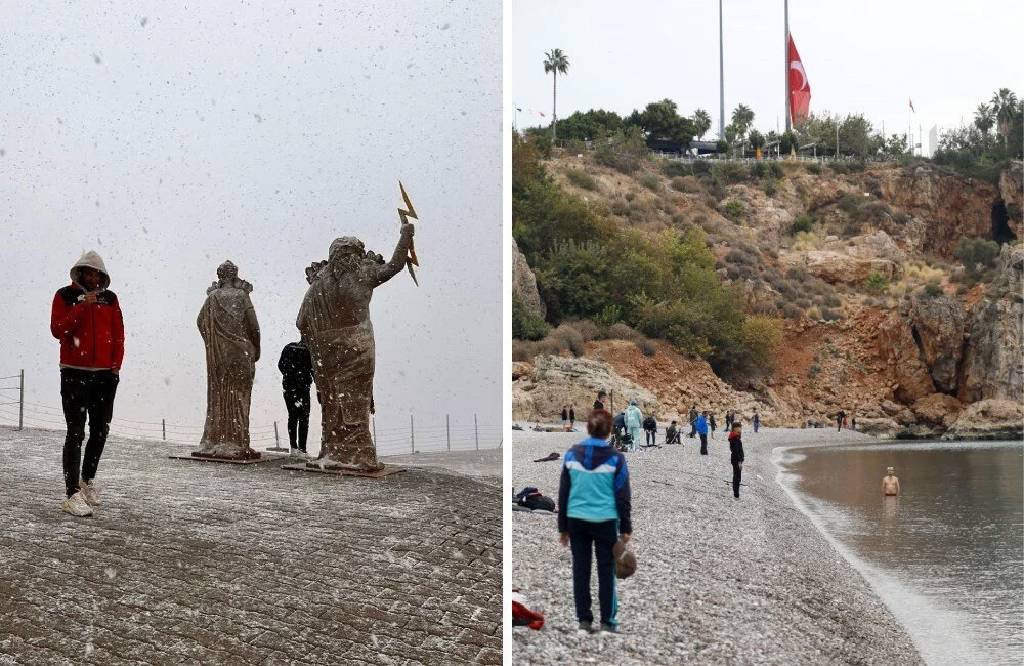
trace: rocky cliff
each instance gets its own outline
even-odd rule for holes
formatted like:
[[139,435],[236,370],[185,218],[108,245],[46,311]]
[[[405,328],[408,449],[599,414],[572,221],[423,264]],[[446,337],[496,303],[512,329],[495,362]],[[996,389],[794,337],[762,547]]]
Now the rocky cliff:
[[[719,261],[721,279],[741,283],[750,312],[787,317],[771,374],[748,381],[722,381],[705,362],[681,357],[669,345],[659,343],[653,356],[645,356],[629,341],[590,342],[582,359],[537,357],[535,367],[523,365],[514,393],[514,415],[523,420],[550,420],[566,403],[589,406],[597,390],[613,388],[617,395],[637,394],[662,422],[685,413],[693,403],[722,412],[731,408],[749,417],[757,408],[766,424],[794,426],[829,422],[840,409],[858,417],[858,425],[880,436],[981,437],[1021,430],[1010,406],[1024,402],[1024,246],[1015,240],[1024,232],[1021,215],[1022,166],[1012,163],[995,185],[965,178],[931,165],[873,165],[860,172],[811,171],[798,164],[783,164],[783,176],[767,186],[764,179],[711,185],[706,174],[668,177],[652,166],[634,178],[601,166],[586,157],[558,158],[549,164],[556,179],[566,189],[605,209],[623,225],[657,232],[667,227],[702,226]],[[993,239],[1003,243],[997,264],[982,283],[970,286],[953,256],[958,243],[964,237]],[[518,250],[516,288],[524,302],[536,295],[536,283]],[[583,169],[593,179],[584,192],[565,173]],[[794,233],[795,222],[811,218],[807,232]],[[882,291],[868,291],[869,280],[882,281]],[[803,315],[789,313],[788,304],[798,304]],[[803,274],[811,276],[794,285],[790,277]]]

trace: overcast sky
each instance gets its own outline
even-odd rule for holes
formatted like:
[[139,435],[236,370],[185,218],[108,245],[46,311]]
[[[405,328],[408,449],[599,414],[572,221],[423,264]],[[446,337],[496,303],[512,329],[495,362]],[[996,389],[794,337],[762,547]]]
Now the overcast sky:
[[[941,2],[922,0],[839,0],[833,1],[789,0],[789,24],[812,88],[811,112],[863,113],[880,130],[884,121],[886,134],[907,131],[910,97],[914,105],[913,132],[921,125],[926,139],[930,126],[951,127],[971,120],[975,107],[1003,86],[1024,94],[1020,37],[1024,21],[1024,3],[1003,1]],[[717,134],[719,111],[718,0],[638,0],[627,3],[611,0],[518,0],[510,5],[511,41],[506,53],[509,62],[508,105],[524,108],[518,119],[522,126],[550,123],[553,78],[543,70],[544,53],[559,47],[569,56],[570,69],[558,82],[558,116],[565,117],[575,111],[602,108],[624,114],[666,97],[677,102],[683,115],[704,107],[714,119],[713,134]],[[755,125],[764,131],[784,127],[783,0],[724,0],[725,88],[726,124],[732,109],[741,101],[755,110]]]
[[[195,321],[218,264],[230,258],[254,287],[252,297],[264,337],[250,417],[255,428],[286,420],[276,364],[283,344],[298,338],[294,320],[306,288],[303,267],[326,256],[333,238],[354,234],[388,258],[399,236],[398,179],[402,179],[420,216],[415,242],[421,264],[418,289],[405,271],[377,290],[371,307],[377,340],[376,392],[377,426],[384,441],[390,428],[406,430],[413,411],[422,443],[431,427],[443,437],[445,412],[460,426],[501,423],[501,6],[494,0],[420,1],[389,9],[379,2],[334,3],[142,3],[128,11],[111,4],[54,2],[0,3],[0,22],[7,27],[0,48],[0,255],[7,288],[0,376],[26,369],[29,401],[59,417],[58,343],[48,333],[49,308],[55,290],[69,282],[68,269],[84,249],[96,249],[106,262],[127,323],[126,353],[115,411],[116,418],[203,425],[206,381],[204,348]],[[319,417],[313,416],[311,447],[319,440]],[[0,407],[0,424],[9,422],[10,407]]]

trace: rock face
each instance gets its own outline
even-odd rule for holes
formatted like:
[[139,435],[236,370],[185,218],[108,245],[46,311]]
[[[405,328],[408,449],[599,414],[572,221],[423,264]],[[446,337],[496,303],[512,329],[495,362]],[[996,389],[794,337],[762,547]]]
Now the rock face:
[[879,355],[886,360],[887,373],[892,383],[894,395],[899,402],[909,404],[935,392],[935,387],[928,368],[922,359],[921,351],[914,338],[911,327],[905,317],[898,312],[892,312],[883,323],[878,335]]
[[1024,169],[1024,162],[1014,161],[1005,169],[1001,172],[998,184],[999,194],[1007,210],[1011,229],[1015,231],[1017,237],[1021,239],[1022,216],[1024,212]]
[[612,391],[615,411],[621,411],[631,399],[636,399],[641,410],[645,413],[661,411],[661,405],[653,393],[618,374],[606,363],[585,358],[566,358],[547,355],[536,357],[532,370],[527,370],[526,364],[520,363],[514,372],[513,389],[513,420],[533,422],[538,421],[558,421],[563,406],[571,406],[575,408],[577,420],[582,421],[591,408],[599,390]]
[[920,165],[897,170],[887,169],[871,172],[877,180],[878,194],[885,202],[924,222],[924,229],[917,250],[950,258],[960,238],[964,236],[991,238],[991,213],[993,204],[1000,197],[996,187],[983,181],[969,180],[966,187],[962,177],[942,171],[934,167]]
[[519,249],[514,238],[512,242],[513,262],[513,278],[512,286],[513,292],[528,310],[541,317],[546,316],[546,308],[539,294],[535,275],[529,266],[525,257]]
[[959,365],[963,356],[964,339],[967,318],[965,310],[957,299],[945,295],[932,297],[916,293],[904,306],[905,317],[909,320],[912,335],[920,348],[922,359],[928,367],[936,389],[941,392],[954,394],[957,389]]
[[882,417],[878,418],[860,417],[857,420],[857,431],[874,436],[880,439],[893,439],[896,433],[900,430],[900,426],[893,419]]
[[963,405],[955,398],[943,393],[934,393],[917,401],[910,407],[917,423],[939,427],[944,430],[953,424],[963,409]]
[[1024,407],[1018,402],[1003,400],[983,400],[966,407],[942,438],[947,439],[992,440],[1020,440],[1024,435]]
[[827,250],[813,250],[799,253],[790,252],[779,256],[785,267],[802,267],[811,274],[831,284],[861,284],[875,271],[890,280],[899,277],[901,270],[900,265],[889,259],[858,257],[845,253]]
[[1024,399],[1024,366],[1022,360],[1024,309],[1024,246],[1004,246],[1000,255],[997,276],[984,299],[975,306],[970,327],[970,338],[964,361],[958,398],[964,402],[974,402],[985,399],[1009,400],[1019,403]]

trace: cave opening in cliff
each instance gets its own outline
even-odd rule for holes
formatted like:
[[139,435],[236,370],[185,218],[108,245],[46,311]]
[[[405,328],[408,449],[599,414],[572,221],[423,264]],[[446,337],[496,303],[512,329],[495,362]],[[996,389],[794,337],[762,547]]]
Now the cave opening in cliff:
[[1006,206],[1003,200],[999,199],[993,205],[991,211],[992,239],[998,243],[1003,244],[1015,241],[1018,238],[1009,225],[1009,218]]

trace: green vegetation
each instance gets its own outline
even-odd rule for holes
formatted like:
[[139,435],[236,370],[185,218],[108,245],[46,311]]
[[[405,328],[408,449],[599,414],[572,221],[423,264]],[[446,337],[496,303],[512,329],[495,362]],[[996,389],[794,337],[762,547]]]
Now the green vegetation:
[[662,189],[662,184],[660,179],[653,173],[643,173],[638,179],[641,185],[653,192],[660,192]]
[[[715,272],[715,263],[703,231],[695,227],[669,229],[655,235],[634,229],[620,230],[599,207],[589,206],[577,197],[564,192],[545,172],[538,151],[520,137],[513,137],[513,235],[537,276],[538,288],[546,306],[548,323],[556,326],[571,319],[591,319],[610,329],[621,324],[637,329],[646,337],[666,339],[684,353],[708,359],[719,372],[756,372],[765,368],[758,359],[771,358],[772,336],[750,334],[740,292],[722,284]],[[518,326],[522,332],[525,322],[520,313]]]
[[543,63],[545,73],[551,73],[553,77],[553,96],[552,131],[551,133],[553,142],[557,141],[557,77],[559,73],[566,75],[569,65],[568,58],[561,49],[556,48],[549,52],[545,53],[545,59]]
[[741,201],[734,199],[727,202],[723,205],[723,211],[727,217],[736,220],[740,219],[746,212],[746,208]]
[[944,293],[939,283],[933,281],[926,284],[923,289],[923,294],[929,298],[935,298],[943,295]]
[[791,227],[790,231],[794,236],[798,233],[804,232],[808,233],[812,231],[814,222],[813,218],[807,214],[803,214],[796,219]]
[[888,289],[889,285],[889,280],[879,272],[875,271],[868,275],[864,283],[864,287],[869,293],[877,295],[885,293]]
[[549,327],[543,319],[530,311],[524,306],[519,296],[513,293],[512,312],[512,330],[514,338],[529,340],[538,340],[548,335]]
[[999,244],[994,241],[978,238],[962,237],[958,243],[954,256],[964,264],[965,274],[972,282],[983,278],[994,265],[999,253]]
[[585,171],[581,169],[572,168],[565,172],[566,177],[570,182],[579,187],[586,190],[595,191],[599,190],[599,185],[596,179]]
[[1002,88],[994,93],[988,104],[982,103],[977,107],[973,123],[944,132],[939,138],[939,146],[933,157],[935,163],[949,168],[964,176],[995,183],[1009,159],[1021,159],[1024,155],[1024,105],[1014,92],[1007,88]]

